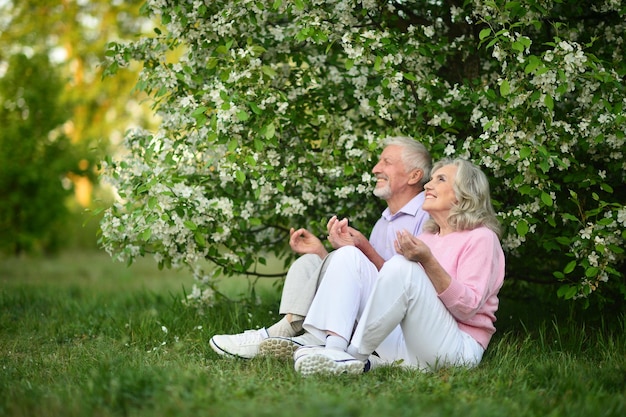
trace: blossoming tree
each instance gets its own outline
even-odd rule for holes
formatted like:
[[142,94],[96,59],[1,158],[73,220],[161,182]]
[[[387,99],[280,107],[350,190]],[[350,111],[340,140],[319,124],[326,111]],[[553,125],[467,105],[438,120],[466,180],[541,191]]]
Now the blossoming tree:
[[381,203],[371,196],[371,171],[384,136],[402,134],[421,140],[436,158],[459,155],[480,164],[490,177],[496,208],[503,224],[509,279],[532,278],[560,283],[558,294],[566,299],[585,298],[594,293],[626,294],[623,272],[626,217],[624,143],[626,7],[621,1],[461,0],[147,0],[143,12],[155,19],[154,35],[128,43],[110,43],[108,71],[112,75],[136,59],[145,65],[136,87],[151,96],[162,123],[156,132],[133,131],[126,134],[127,155],[104,162],[103,176],[117,188],[120,200],[106,211],[102,224],[102,245],[116,258],[131,262],[136,257],[151,253],[162,266],[188,266],[209,288],[211,280],[199,266],[211,261],[215,274],[261,274],[257,268],[271,254],[290,262],[287,240],[289,226],[307,226],[321,234],[330,214],[345,216],[365,234],[381,212]]

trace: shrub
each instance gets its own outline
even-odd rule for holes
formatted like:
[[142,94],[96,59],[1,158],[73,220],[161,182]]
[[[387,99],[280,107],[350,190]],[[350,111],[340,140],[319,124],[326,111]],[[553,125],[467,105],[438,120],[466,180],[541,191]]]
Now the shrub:
[[626,7],[617,1],[474,1],[276,0],[272,2],[219,0],[209,2],[148,1],[143,12],[158,20],[153,37],[109,45],[108,74],[113,74],[136,59],[145,65],[136,88],[150,94],[163,121],[155,132],[133,131],[126,136],[127,156],[105,161],[105,178],[117,188],[121,199],[104,214],[101,244],[116,257],[128,261],[150,252],[162,266],[188,266],[207,283],[209,279],[198,266],[205,258],[217,265],[216,274],[258,273],[256,268],[270,253],[290,261],[286,243],[289,226],[307,226],[320,233],[329,214],[347,215],[356,227],[367,233],[382,207],[371,195],[372,169],[384,135],[407,134],[429,146],[434,157],[461,156],[480,164],[491,178],[495,204],[505,229],[503,244],[508,256],[508,277],[561,283],[558,294],[567,299],[588,298],[592,294],[621,298],[626,297],[622,268],[626,220],[624,176],[624,57]]

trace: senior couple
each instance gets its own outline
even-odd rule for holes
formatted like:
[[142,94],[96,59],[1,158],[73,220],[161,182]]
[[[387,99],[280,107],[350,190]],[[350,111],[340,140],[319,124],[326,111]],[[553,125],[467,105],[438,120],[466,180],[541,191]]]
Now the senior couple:
[[269,327],[232,335],[214,335],[209,344],[218,354],[246,358],[264,355],[293,358],[295,370],[303,375],[320,374],[360,374],[378,366],[396,364],[425,371],[451,366],[473,367],[479,364],[494,332],[495,313],[498,307],[498,292],[504,280],[505,261],[499,238],[499,225],[492,206],[487,178],[477,166],[463,159],[442,160],[432,166],[431,157],[423,145],[409,137],[391,137],[386,139],[378,162],[372,170],[377,179],[374,194],[388,203],[368,238],[350,226],[347,219],[330,218],[327,225],[328,239],[334,250],[329,254],[320,240],[306,229],[291,230],[290,247],[301,255],[289,268],[283,290],[280,308],[281,320]]

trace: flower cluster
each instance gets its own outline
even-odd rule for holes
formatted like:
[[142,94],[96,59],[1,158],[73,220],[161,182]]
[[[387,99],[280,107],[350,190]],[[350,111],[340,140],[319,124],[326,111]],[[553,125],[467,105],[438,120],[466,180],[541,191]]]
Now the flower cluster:
[[[162,121],[157,132],[133,132],[126,137],[127,155],[106,162],[104,173],[121,197],[107,212],[102,223],[102,244],[114,256],[129,261],[150,253],[164,266],[188,265],[207,287],[211,283],[201,265],[208,259],[215,265],[214,274],[255,273],[268,254],[289,258],[286,244],[289,226],[305,226],[320,234],[329,214],[345,215],[366,234],[380,212],[381,206],[371,194],[371,172],[383,136],[399,134],[412,136],[426,144],[435,158],[458,155],[478,162],[492,178],[494,199],[505,230],[503,240],[512,274],[530,257],[535,260],[534,274],[555,277],[564,283],[561,295],[568,298],[584,297],[614,282],[624,261],[624,114],[623,60],[626,28],[621,1],[598,2],[596,13],[604,13],[602,22],[565,3],[542,0],[515,2],[474,0],[451,8],[440,2],[384,2],[357,0],[276,0],[268,3],[249,0],[149,0],[146,9],[157,24],[155,37],[111,45],[110,68],[119,69],[133,59],[145,64],[137,87],[151,95]],[[549,26],[554,16],[573,24]],[[211,293],[194,289],[197,299]]]

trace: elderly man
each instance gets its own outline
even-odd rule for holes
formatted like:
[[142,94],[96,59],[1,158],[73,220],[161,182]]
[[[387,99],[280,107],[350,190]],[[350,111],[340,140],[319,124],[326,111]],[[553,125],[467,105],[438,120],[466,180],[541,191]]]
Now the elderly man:
[[[387,207],[373,228],[369,240],[361,233],[348,225],[348,220],[332,216],[327,225],[329,235],[328,239],[334,249],[346,246],[353,246],[360,250],[378,270],[395,254],[394,243],[397,231],[406,230],[417,236],[430,216],[421,208],[424,201],[424,185],[429,178],[432,162],[430,154],[422,144],[409,137],[398,136],[386,138],[379,160],[372,170],[376,178],[374,195],[386,201]],[[325,344],[314,336],[303,331],[303,323],[320,283],[324,277],[326,267],[334,252],[328,253],[320,240],[306,229],[292,229],[290,233],[290,248],[301,255],[289,269],[284,285],[279,313],[283,315],[281,320],[269,327],[231,335],[214,335],[210,340],[210,345],[218,354],[251,359],[260,353],[283,357],[290,356],[299,346]],[[331,230],[343,229],[350,233],[330,234]]]

